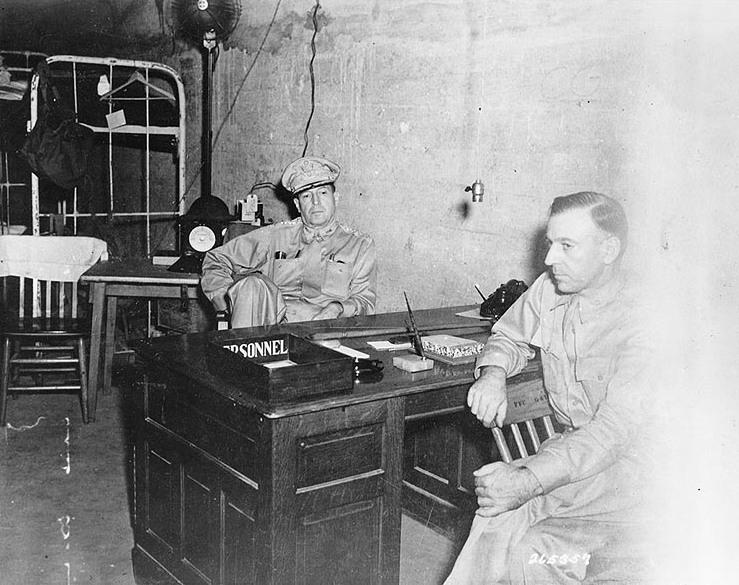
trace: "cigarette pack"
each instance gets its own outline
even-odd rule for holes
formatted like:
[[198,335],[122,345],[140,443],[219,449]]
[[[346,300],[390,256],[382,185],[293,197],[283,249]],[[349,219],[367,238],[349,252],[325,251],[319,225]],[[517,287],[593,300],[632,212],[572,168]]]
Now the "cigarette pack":
[[421,341],[425,354],[429,357],[435,360],[454,365],[474,362],[484,347],[484,343],[464,338],[443,334],[422,337]]

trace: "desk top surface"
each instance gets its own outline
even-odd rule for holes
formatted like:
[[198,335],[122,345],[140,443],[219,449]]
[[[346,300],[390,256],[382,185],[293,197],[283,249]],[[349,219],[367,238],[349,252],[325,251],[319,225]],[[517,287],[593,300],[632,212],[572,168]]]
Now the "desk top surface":
[[[405,333],[406,312],[399,312],[332,320],[298,323],[275,326],[160,337],[144,341],[137,349],[137,353],[145,362],[159,366],[164,371],[177,373],[204,387],[248,408],[254,408],[267,418],[277,418],[429,391],[457,386],[469,386],[473,380],[474,363],[452,365],[436,362],[432,370],[410,373],[395,368],[392,363],[393,356],[403,352],[376,351],[367,341],[382,341]],[[382,379],[375,382],[356,381],[349,392],[324,395],[282,403],[268,403],[247,394],[238,384],[225,381],[207,367],[206,348],[211,344],[260,337],[276,333],[291,333],[301,337],[332,335],[340,338],[341,344],[369,354],[370,358],[382,360],[384,366]],[[483,341],[489,336],[490,322],[456,315],[461,311],[470,310],[469,306],[414,311],[415,319],[421,333],[443,333]],[[539,362],[534,362],[520,375],[527,378],[539,376]]]
[[168,284],[173,285],[199,285],[200,274],[169,272],[166,266],[152,264],[150,260],[141,259],[99,262],[86,271],[81,277],[81,282],[93,283],[97,282],[114,283]]

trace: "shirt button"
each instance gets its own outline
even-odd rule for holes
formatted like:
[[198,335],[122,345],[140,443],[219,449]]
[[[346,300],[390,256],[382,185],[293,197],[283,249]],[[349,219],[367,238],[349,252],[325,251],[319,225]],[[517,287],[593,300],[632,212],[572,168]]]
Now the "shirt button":
[[597,377],[599,381],[602,381],[604,377],[602,374],[599,374],[598,377]]

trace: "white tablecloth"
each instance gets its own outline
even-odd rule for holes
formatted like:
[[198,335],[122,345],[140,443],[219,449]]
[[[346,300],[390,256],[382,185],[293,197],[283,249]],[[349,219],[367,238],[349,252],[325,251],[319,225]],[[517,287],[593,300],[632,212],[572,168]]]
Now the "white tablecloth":
[[70,282],[75,282],[90,267],[99,261],[108,260],[107,242],[96,238],[81,236],[39,236],[17,235],[0,235],[0,276],[19,276],[29,278]]

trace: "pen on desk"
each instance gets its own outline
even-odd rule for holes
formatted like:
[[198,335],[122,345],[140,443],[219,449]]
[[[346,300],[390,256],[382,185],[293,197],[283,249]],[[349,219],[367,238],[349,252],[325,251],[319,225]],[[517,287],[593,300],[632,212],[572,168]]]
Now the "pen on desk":
[[487,298],[481,291],[480,288],[476,285],[474,285],[475,288],[480,295],[484,301],[488,299]]
[[413,332],[415,344],[419,355],[425,360],[426,358],[425,352],[422,343],[419,331],[416,325],[412,310],[406,293],[404,291],[404,295],[406,303],[410,321]]

